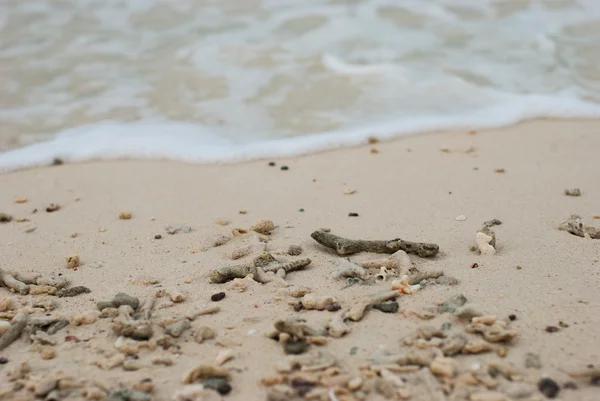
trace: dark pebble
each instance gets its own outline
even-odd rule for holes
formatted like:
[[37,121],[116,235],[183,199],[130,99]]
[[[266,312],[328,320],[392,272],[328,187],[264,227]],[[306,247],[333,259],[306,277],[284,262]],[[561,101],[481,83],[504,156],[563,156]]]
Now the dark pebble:
[[56,166],[64,164],[64,162],[61,158],[57,157],[55,157],[52,162],[52,165]]
[[560,329],[558,327],[554,326],[547,326],[545,330],[546,332],[550,333],[554,333],[560,331]]
[[281,166],[280,169],[285,171],[289,170],[289,167],[284,165],[285,166]]
[[597,377],[592,377],[590,381],[590,384],[594,386],[599,386],[600,388],[600,376],[595,376]]
[[162,238],[163,237],[159,234],[158,234],[154,236],[155,240],[156,238],[157,240]]
[[294,311],[298,312],[302,310],[303,308],[303,306],[300,302],[294,305]]
[[293,379],[290,384],[291,384],[291,387],[297,390],[299,397],[303,397],[314,388],[315,385],[305,380],[299,379]]
[[348,287],[362,283],[363,280],[359,279],[361,278],[354,277],[350,277],[346,279],[346,284]]
[[223,292],[218,292],[220,293],[216,293],[211,296],[211,301],[216,302],[220,301],[226,297],[226,294]]
[[508,317],[510,321],[515,321],[517,318],[515,314],[510,314]]
[[347,214],[349,215],[347,216],[352,217],[358,217],[359,215],[358,213],[352,212]]
[[8,359],[5,357],[0,357],[0,364],[3,364],[1,365],[8,363]]
[[398,310],[399,306],[398,302],[384,302],[382,303],[375,304],[374,303],[373,308],[381,311],[385,313],[396,313]]
[[569,326],[570,325],[562,321],[559,321],[559,326],[563,328],[568,328]]
[[301,208],[297,211],[302,212],[306,211],[302,208]]
[[232,388],[226,379],[218,377],[212,377],[203,381],[202,384],[207,388],[217,391],[220,395],[225,395],[231,392]]
[[272,167],[276,165],[276,163],[274,162],[270,162],[269,161],[268,166],[271,166]]
[[550,378],[542,378],[538,383],[538,390],[548,398],[554,398],[559,394],[560,388],[554,380]]
[[575,382],[569,381],[570,382],[566,382],[563,386],[564,389],[575,390],[578,388],[577,384]]
[[327,307],[327,311],[331,312],[335,312],[340,310],[341,308],[340,304],[336,302],[334,303],[333,303]]
[[308,350],[309,345],[306,341],[302,340],[290,340],[284,344],[284,350],[286,354],[296,355],[304,353]]

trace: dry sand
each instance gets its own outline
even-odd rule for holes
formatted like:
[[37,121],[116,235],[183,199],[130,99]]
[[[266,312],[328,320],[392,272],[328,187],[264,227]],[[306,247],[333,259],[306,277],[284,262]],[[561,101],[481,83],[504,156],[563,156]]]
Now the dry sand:
[[[235,262],[228,258],[236,244],[205,248],[216,234],[229,235],[233,227],[247,228],[261,219],[271,219],[277,226],[268,239],[268,251],[284,251],[292,244],[303,246],[303,256],[313,259],[307,270],[288,274],[289,284],[310,287],[315,295],[334,295],[345,309],[362,296],[391,288],[389,282],[348,287],[329,276],[341,257],[314,242],[309,234],[320,227],[350,238],[390,239],[397,238],[438,243],[441,252],[433,259],[410,258],[421,271],[441,270],[460,281],[457,286],[429,285],[414,294],[398,296],[401,309],[424,309],[460,293],[483,312],[505,319],[513,313],[517,319],[508,326],[518,332],[503,360],[494,353],[454,356],[462,372],[494,360],[513,364],[529,383],[536,384],[539,377],[552,377],[561,387],[557,400],[598,400],[600,390],[586,379],[570,379],[565,370],[600,364],[600,242],[557,230],[558,224],[572,214],[579,214],[589,224],[600,225],[592,216],[600,214],[600,122],[536,121],[509,128],[471,134],[464,132],[426,134],[357,148],[277,161],[275,168],[263,161],[233,165],[202,166],[160,161],[120,161],[57,166],[0,175],[0,211],[29,221],[0,223],[0,269],[63,275],[73,284],[90,287],[91,293],[71,298],[56,298],[59,308],[49,313],[69,318],[122,291],[143,299],[154,290],[177,285],[188,298],[182,304],[173,304],[165,297],[159,299],[152,320],[180,319],[191,305],[209,304],[212,293],[226,292],[218,313],[197,318],[171,348],[140,352],[138,361],[144,366],[138,371],[104,370],[89,363],[116,352],[110,318],[85,326],[70,325],[56,334],[56,358],[43,361],[26,334],[0,353],[9,362],[0,366],[1,390],[16,385],[6,381],[7,374],[28,360],[33,379],[61,371],[89,383],[97,381],[111,391],[121,385],[128,388],[145,378],[153,378],[155,400],[168,400],[182,385],[181,378],[192,366],[212,362],[222,348],[215,341],[231,342],[234,359],[224,365],[232,374],[230,400],[264,400],[267,388],[260,384],[261,377],[276,375],[275,365],[286,357],[281,345],[265,337],[277,319],[299,316],[316,325],[343,311],[294,311],[276,283],[251,285],[246,292],[237,292],[228,284],[208,284],[207,274],[212,269],[250,260],[250,256]],[[382,345],[395,353],[408,349],[401,340],[415,335],[418,325],[452,323],[451,333],[464,333],[464,326],[449,314],[439,314],[430,321],[372,310],[358,323],[349,322],[352,332],[321,347],[313,345],[309,352],[324,350],[336,354],[341,371],[357,376],[359,366],[368,365],[374,352]],[[504,223],[496,228],[497,254],[485,257],[469,250],[482,223],[495,217]],[[218,337],[198,345],[193,338],[198,326],[213,327]],[[44,296],[16,295],[0,287],[0,299],[8,296],[27,305]],[[539,355],[542,369],[524,369],[524,357],[529,352]],[[192,233],[166,234],[165,226],[182,223],[193,227]],[[151,360],[159,355],[173,359],[173,366],[152,366]],[[67,270],[65,257],[77,254],[82,266]],[[415,399],[434,399],[420,394],[423,386],[405,385]],[[138,278],[156,278],[160,284],[147,286],[131,283]],[[564,196],[564,189],[580,187],[581,197]],[[50,214],[44,210],[52,201],[62,208]],[[131,220],[118,219],[121,211],[132,211]],[[352,255],[351,260],[364,260],[378,255]],[[576,390],[561,388],[572,380],[578,385]],[[155,324],[155,338],[163,337],[163,329]],[[548,325],[560,327],[559,332],[547,333]],[[358,190],[352,195],[343,194],[348,186]],[[226,227],[216,223],[219,218],[232,222]],[[27,203],[14,203],[17,197],[28,197]],[[66,341],[66,336],[76,336],[81,342]],[[366,399],[381,399],[374,390]],[[537,391],[529,399],[544,399]]]

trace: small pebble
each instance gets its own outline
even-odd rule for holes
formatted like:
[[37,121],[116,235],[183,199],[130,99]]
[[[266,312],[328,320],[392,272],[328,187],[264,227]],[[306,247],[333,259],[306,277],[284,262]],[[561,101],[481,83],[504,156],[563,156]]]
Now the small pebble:
[[299,212],[303,212],[306,211],[302,208],[298,209]]
[[355,212],[352,212],[348,213],[348,216],[351,217],[358,217],[359,215],[359,214]]
[[564,389],[575,390],[578,388],[577,384],[575,382],[569,381],[570,382],[566,382],[563,386]]
[[517,318],[515,314],[510,314],[508,317],[510,321],[515,321]]
[[60,207],[59,205],[54,203],[50,203],[47,207],[45,211],[49,213],[54,212],[60,209]]
[[24,203],[28,202],[28,198],[26,197],[19,197],[15,199],[15,203],[21,204]]
[[335,312],[341,309],[341,305],[339,303],[335,302],[331,304],[325,309],[330,312]]
[[5,357],[0,357],[0,365],[2,365],[7,363],[10,361]]
[[287,341],[284,345],[284,350],[286,354],[296,355],[304,353],[308,350],[309,345],[306,341],[302,340],[289,340],[291,341]]
[[539,391],[547,397],[552,399],[556,397],[560,391],[560,387],[558,385],[553,379],[549,378],[542,378],[538,383],[538,387]]
[[268,163],[268,166],[272,167],[276,165],[276,163],[271,161],[271,162]]
[[77,255],[67,256],[66,261],[67,265],[66,266],[67,268],[72,269],[80,266],[80,257]]
[[0,223],[6,223],[12,221],[13,217],[11,215],[4,213],[0,213]]
[[285,165],[283,167],[282,165],[280,169],[284,171],[290,170],[289,169],[289,167]]
[[225,395],[231,392],[232,388],[225,378],[217,377],[212,377],[205,380],[201,384],[206,388],[211,389],[217,391],[220,395]]
[[163,237],[159,234],[158,234],[154,236],[154,239],[158,239],[157,240],[162,238]]
[[565,189],[564,192],[565,195],[568,196],[576,197],[581,196],[581,192],[579,188],[574,188],[572,189]]
[[223,300],[226,296],[227,295],[223,292],[218,292],[220,293],[216,293],[211,296],[211,301],[216,302]]
[[132,218],[132,212],[128,211],[121,211],[119,215],[119,219],[124,220],[128,220]]
[[467,220],[467,217],[464,215],[460,215],[455,218],[458,221],[463,221]]
[[399,306],[398,302],[392,301],[394,302],[386,302],[375,304],[374,303],[373,308],[385,313],[396,313],[398,310]]
[[302,252],[303,251],[301,246],[297,245],[290,245],[288,249],[288,255],[295,256],[297,256],[301,254]]
[[505,169],[503,168],[499,168],[494,170],[496,174],[497,173],[505,173]]
[[545,330],[546,332],[550,333],[554,333],[560,331],[560,329],[558,327],[554,326],[547,326]]

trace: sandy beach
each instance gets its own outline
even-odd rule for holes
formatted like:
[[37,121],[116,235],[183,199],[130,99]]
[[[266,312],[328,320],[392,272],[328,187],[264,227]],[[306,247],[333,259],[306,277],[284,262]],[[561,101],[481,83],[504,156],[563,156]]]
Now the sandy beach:
[[[193,165],[164,161],[123,161],[60,165],[0,175],[0,211],[13,219],[0,224],[0,270],[68,278],[71,287],[83,286],[91,290],[72,297],[15,293],[5,286],[0,289],[0,312],[7,322],[19,311],[28,313],[30,322],[46,315],[69,320],[69,324],[51,335],[32,336],[30,323],[14,343],[0,351],[0,400],[17,400],[41,399],[51,392],[61,400],[100,399],[121,400],[146,399],[138,393],[115,393],[119,389],[151,390],[151,399],[243,400],[280,399],[367,400],[390,399],[431,400],[544,400],[539,388],[557,400],[598,400],[600,359],[600,242],[557,229],[573,213],[589,225],[600,227],[600,143],[600,122],[541,120],[489,131],[431,133],[303,157],[229,165]],[[425,281],[412,295],[397,292],[398,312],[390,313],[368,308],[362,320],[345,322],[350,331],[341,337],[308,335],[311,343],[302,355],[286,355],[283,344],[291,334],[280,335],[280,343],[267,337],[277,321],[301,317],[312,328],[322,328],[335,316],[340,322],[362,298],[392,289],[391,282],[410,272],[405,265],[381,283],[373,280],[379,269],[367,269],[363,282],[348,286],[347,279],[331,276],[345,258],[358,263],[390,256],[366,252],[342,256],[312,240],[311,233],[321,228],[350,239],[403,240],[438,244],[440,253],[430,258],[409,254],[412,266],[422,273],[439,271],[456,280]],[[115,323],[125,315],[99,317],[97,301],[110,301],[119,291],[138,298],[142,304],[152,294],[159,294],[149,322],[154,332],[141,350],[124,355],[116,347]],[[221,284],[210,283],[209,274],[220,267],[251,263],[264,249],[281,263],[310,257],[310,265],[264,285],[248,278]],[[231,392],[222,396],[206,389],[194,398],[173,398],[175,393],[194,384],[182,384],[183,376],[198,365],[214,365],[216,356],[234,356],[218,368],[227,370]],[[438,307],[442,301],[463,294],[469,308],[491,318],[473,322]],[[332,311],[306,310],[291,294],[305,286],[317,297],[334,296]],[[474,246],[478,230],[492,218],[503,222],[491,228],[496,236],[495,254],[481,255]],[[288,372],[285,360],[319,355],[332,359],[324,369]],[[459,334],[487,353],[443,352],[447,344]],[[164,326],[185,320],[190,324],[179,337],[166,334]],[[259,236],[249,229],[260,220],[271,220],[276,227]],[[189,309],[217,305],[220,311],[187,319]],[[197,333],[203,325],[213,330],[216,337],[197,343]],[[166,226],[190,226],[191,232],[167,233]],[[79,256],[80,266],[68,269],[66,257]],[[180,303],[171,300],[174,287],[186,298]],[[410,353],[421,353],[425,361],[405,361]],[[301,255],[287,255],[290,245],[301,246]],[[564,190],[580,188],[581,196],[566,196]],[[433,338],[427,339],[425,325],[437,329]],[[499,343],[488,330],[507,335]],[[215,302],[210,297],[222,291],[226,298]],[[54,212],[45,211],[51,202],[61,207]],[[15,373],[27,362],[31,372]],[[120,212],[131,212],[131,219],[119,219]],[[129,323],[147,318],[134,313]],[[291,340],[307,344],[292,335]]]

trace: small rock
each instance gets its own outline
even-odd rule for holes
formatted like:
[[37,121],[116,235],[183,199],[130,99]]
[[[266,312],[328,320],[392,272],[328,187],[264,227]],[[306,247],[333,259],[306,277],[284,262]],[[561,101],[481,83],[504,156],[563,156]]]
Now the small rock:
[[135,297],[129,295],[125,293],[119,292],[121,293],[117,293],[111,302],[114,307],[118,308],[123,305],[127,305],[131,307],[131,308],[135,310],[139,307],[140,303],[139,299]]
[[572,189],[566,189],[564,190],[564,194],[567,196],[577,197],[581,196],[581,192],[579,188],[574,188]]
[[0,223],[7,223],[11,221],[12,221],[13,217],[11,215],[4,213],[0,213]]
[[188,319],[183,319],[179,321],[172,324],[168,325],[165,329],[166,334],[176,338],[180,337],[183,332],[191,327],[191,325]]
[[460,215],[455,218],[457,222],[458,221],[466,221],[467,219],[468,218],[464,215]]
[[56,351],[54,347],[49,346],[45,346],[41,348],[40,355],[42,359],[46,360],[53,359],[56,355]]
[[494,218],[495,219],[489,220],[483,223],[484,226],[487,227],[492,227],[496,225],[501,225],[502,223],[503,222],[499,220]]
[[398,302],[392,301],[387,301],[389,302],[378,303],[373,305],[373,308],[385,313],[395,313],[399,310],[399,306]]
[[26,197],[19,197],[15,198],[14,202],[20,204],[28,202],[28,198]]
[[296,355],[305,353],[308,349],[309,348],[309,344],[304,340],[288,340],[284,345],[284,350],[286,354]]
[[538,390],[548,398],[556,398],[560,390],[559,386],[553,379],[549,378],[542,378],[538,383]]
[[111,392],[105,400],[106,401],[152,401],[152,395],[144,392],[127,389],[120,389],[115,391]]
[[289,169],[289,167],[285,165],[283,166],[281,166],[280,169],[284,171],[290,170]]
[[554,333],[560,331],[560,329],[558,327],[554,326],[547,326],[545,329],[546,332],[550,333]]
[[5,357],[0,357],[0,365],[3,365],[9,362],[9,360]]
[[162,235],[158,234],[154,236],[154,240],[155,239],[157,240],[162,239]]
[[527,368],[540,369],[542,367],[539,355],[529,352],[525,354],[525,367]]
[[215,364],[220,365],[222,365],[228,361],[234,358],[233,351],[230,349],[223,349],[225,350],[221,350],[215,359]]
[[216,293],[211,296],[211,301],[216,302],[223,300],[226,296],[227,295],[223,292],[218,292],[220,293]]
[[438,306],[437,311],[440,313],[455,313],[458,308],[462,306],[467,302],[467,298],[463,294],[459,294],[446,300],[442,304]]
[[74,286],[76,287],[66,288],[62,288],[55,294],[59,297],[73,297],[82,294],[91,293],[90,289],[84,286]]
[[347,216],[352,217],[359,217],[359,214],[355,212],[351,212],[347,214],[349,215]]
[[128,211],[121,211],[119,215],[119,219],[124,220],[128,220],[132,218],[132,212]]
[[80,266],[80,257],[77,255],[67,256],[66,261],[67,265],[66,266],[67,268],[72,269]]
[[36,397],[40,397],[40,398],[44,397],[57,387],[58,383],[58,379],[54,378],[48,378],[50,379],[45,379],[43,380],[35,386],[35,390],[34,390]]
[[290,245],[287,252],[289,254],[287,255],[296,256],[302,254],[303,250],[301,246],[297,245]]
[[164,229],[168,232],[166,233],[173,235],[180,232],[186,233],[190,233],[192,231],[191,227],[184,225],[170,225],[172,226],[168,226]]
[[46,212],[50,213],[53,212],[58,211],[60,208],[59,204],[51,203],[47,206],[46,211]]
[[195,336],[195,340],[197,343],[201,343],[206,340],[213,339],[216,337],[216,332],[215,334],[214,330],[209,327],[205,326],[200,326],[196,332]]
[[349,187],[345,189],[344,192],[345,195],[349,195],[353,194],[357,192],[355,188]]
[[232,391],[232,387],[225,378],[216,377],[212,377],[203,381],[202,384],[205,388],[211,389],[217,391],[220,395],[225,395]]
[[252,225],[252,230],[257,232],[261,234],[267,235],[271,233],[275,228],[274,223],[270,220],[261,220],[258,222],[253,226]]

